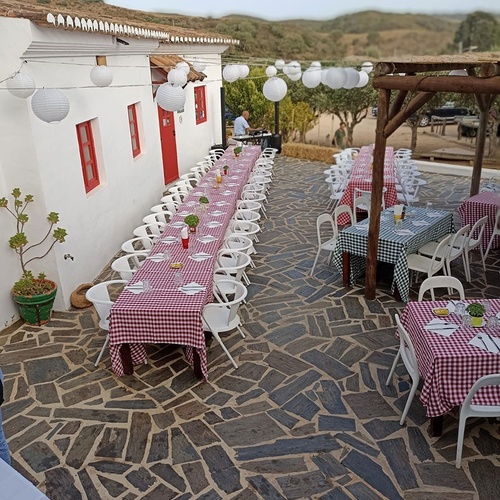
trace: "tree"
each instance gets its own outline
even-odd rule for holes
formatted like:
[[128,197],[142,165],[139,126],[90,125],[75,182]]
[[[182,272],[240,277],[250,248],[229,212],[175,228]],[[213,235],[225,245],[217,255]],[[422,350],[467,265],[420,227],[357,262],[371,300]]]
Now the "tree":
[[459,25],[454,38],[455,43],[461,45],[464,51],[476,49],[481,52],[495,49],[500,42],[500,28],[494,16],[485,12],[477,11],[468,15],[464,21]]

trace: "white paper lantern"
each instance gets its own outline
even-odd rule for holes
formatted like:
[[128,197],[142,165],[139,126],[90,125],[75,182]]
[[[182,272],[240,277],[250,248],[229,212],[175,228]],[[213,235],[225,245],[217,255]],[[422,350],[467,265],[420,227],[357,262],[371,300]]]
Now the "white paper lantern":
[[279,70],[283,70],[283,69],[285,65],[285,61],[282,59],[277,59],[275,62],[275,67]]
[[267,66],[265,72],[268,77],[271,77],[276,76],[276,75],[278,71],[276,67],[274,66]]
[[325,85],[328,85],[327,75],[329,70],[329,68],[327,68],[321,70],[320,79],[321,83]]
[[223,72],[223,78],[228,82],[232,82],[236,81],[239,77],[239,70],[237,66],[235,65],[229,64],[224,67]]
[[185,61],[180,61],[180,62],[176,64],[176,69],[180,69],[185,72],[186,75],[188,75],[190,71],[190,67],[188,63]]
[[301,79],[302,73],[300,72],[298,73],[288,73],[287,75],[289,79],[293,81],[297,81]]
[[276,102],[282,100],[285,96],[287,92],[287,87],[286,82],[282,79],[278,77],[270,77],[264,84],[263,89],[263,93],[266,98],[271,101]]
[[168,74],[167,80],[171,83],[176,86],[184,86],[187,82],[187,76],[185,72],[181,69],[173,68],[175,69],[170,70]]
[[165,83],[160,86],[156,94],[156,101],[159,106],[163,109],[167,111],[177,111],[181,110],[184,106],[186,99],[185,92],[183,88],[179,86],[175,86],[170,83]]
[[306,88],[314,88],[318,86],[321,82],[321,76],[322,72],[320,68],[316,67],[309,67],[302,75],[302,82]]
[[343,87],[347,80],[347,76],[345,68],[330,68],[327,73],[326,78],[326,83],[330,88],[335,89],[339,89]]
[[113,79],[113,75],[111,71],[108,67],[103,65],[99,65],[92,69],[90,74],[90,78],[93,84],[99,87],[105,87],[111,84]]
[[310,67],[313,68],[321,68],[321,63],[318,61],[313,61],[312,63],[311,61]]
[[373,64],[370,62],[368,61],[361,64],[361,70],[368,74],[372,72],[373,68]]
[[291,61],[288,65],[289,70],[288,71],[289,74],[296,74],[301,73],[301,66],[299,62],[297,61]]
[[347,77],[345,84],[344,82],[343,88],[348,89],[350,89],[355,88],[359,81],[359,73],[356,69],[352,68],[345,68],[345,73],[346,71]]
[[367,73],[363,71],[359,71],[358,73],[359,75],[359,80],[356,86],[356,88],[361,88],[367,85],[369,81],[369,78],[368,73]]
[[31,102],[31,106],[34,113],[39,119],[48,123],[57,123],[64,119],[68,115],[70,107],[69,101],[65,94],[60,89],[39,89],[33,96]]
[[18,72],[14,77],[7,80],[6,85],[9,92],[14,96],[21,98],[26,98],[30,96],[34,93],[35,89],[35,83],[31,76],[25,73]]
[[200,60],[195,60],[193,63],[193,67],[196,71],[201,72],[203,72],[204,71],[206,67],[206,63],[204,61]]
[[238,68],[239,74],[239,78],[243,78],[242,79],[247,77],[249,73],[249,69],[248,65],[242,64],[241,64],[237,66]]

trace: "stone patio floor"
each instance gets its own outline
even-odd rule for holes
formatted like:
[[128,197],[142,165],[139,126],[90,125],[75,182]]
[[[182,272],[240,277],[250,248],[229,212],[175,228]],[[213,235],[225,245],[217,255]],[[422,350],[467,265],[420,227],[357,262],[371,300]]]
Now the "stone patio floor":
[[[242,339],[236,332],[225,336],[225,342],[240,366],[236,371],[215,341],[209,342],[209,382],[197,381],[178,346],[148,346],[149,363],[136,369],[135,375],[118,378],[111,372],[108,354],[96,369],[93,363],[105,337],[98,327],[94,308],[56,313],[50,323],[42,328],[17,325],[0,333],[0,362],[5,374],[6,402],[2,409],[14,467],[53,500],[102,499],[330,499],[367,499],[452,500],[496,499],[500,497],[500,436],[498,422],[470,418],[466,431],[462,468],[455,468],[458,411],[446,415],[441,438],[430,438],[425,410],[416,396],[404,427],[398,423],[409,390],[408,375],[401,363],[389,388],[384,383],[397,349],[393,316],[405,307],[390,296],[388,279],[381,279],[376,300],[365,301],[362,280],[352,289],[343,289],[339,272],[327,265],[326,255],[322,255],[313,278],[308,275],[315,254],[316,218],[326,208],[328,192],[322,177],[326,164],[280,157],[276,163],[268,213],[257,249],[247,304],[240,309],[248,338]],[[424,173],[428,183],[422,191],[422,204],[430,199],[436,206],[454,209],[468,196],[469,178]],[[491,251],[484,276],[476,254],[472,284],[464,283],[467,297],[500,297],[500,250]],[[454,273],[462,279],[464,275],[460,261],[453,262]],[[114,277],[108,267],[98,279]],[[413,285],[412,298],[416,299],[417,285]]]

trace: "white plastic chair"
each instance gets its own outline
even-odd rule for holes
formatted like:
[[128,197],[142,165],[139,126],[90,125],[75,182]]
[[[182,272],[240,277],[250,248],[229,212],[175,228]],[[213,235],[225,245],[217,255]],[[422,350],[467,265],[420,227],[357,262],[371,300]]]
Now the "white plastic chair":
[[[217,284],[222,279],[231,279],[239,282],[244,281],[247,285],[250,284],[245,272],[246,268],[250,266],[251,260],[250,256],[246,253],[226,248],[218,251],[217,260],[218,265],[214,272],[214,283]],[[218,286],[219,290],[229,293],[227,283],[223,283]]]
[[431,257],[424,256],[417,253],[407,254],[408,269],[411,271],[421,272],[427,274],[427,277],[431,277],[439,271],[444,268],[445,263],[447,256],[444,249],[448,248],[448,244],[451,236],[449,235],[440,241]]
[[[318,247],[311,271],[310,272],[310,276],[312,276],[319,257],[321,251],[326,251],[330,252],[330,257],[335,248],[337,242],[338,234],[337,227],[335,221],[330,213],[323,213],[318,216],[316,223],[317,231]],[[323,223],[329,225],[329,231],[326,241],[322,232],[322,227]]]
[[399,335],[400,345],[398,352],[395,358],[386,382],[387,387],[388,386],[392,378],[395,368],[401,357],[406,368],[411,378],[412,384],[410,392],[400,420],[400,425],[404,424],[405,420],[419,383],[420,379],[415,351],[412,343],[404,327],[401,322],[398,314],[396,314],[395,318]]
[[428,278],[427,278],[421,283],[418,297],[418,301],[422,301],[424,296],[427,291],[430,291],[431,296],[431,300],[436,301],[434,291],[437,288],[448,288],[448,293],[450,296],[453,290],[457,290],[459,294],[460,300],[465,300],[465,294],[463,286],[461,282],[457,278],[449,276],[433,276]]
[[149,253],[153,246],[155,242],[153,238],[144,236],[142,237],[138,237],[130,239],[126,241],[122,244],[121,249],[124,252],[133,254],[138,253]]
[[[234,280],[228,279],[221,279],[214,286],[214,295],[218,296],[217,303],[210,303],[205,306],[202,313],[203,329],[211,332],[228,357],[235,368],[239,367],[225,346],[220,337],[220,334],[237,329],[243,338],[246,338],[241,328],[241,321],[237,310],[246,297],[248,291],[243,284]],[[231,293],[226,293],[221,291],[221,285],[228,289]],[[228,299],[233,296],[232,300]]]
[[333,218],[338,230],[339,228],[338,223],[338,219],[340,215],[347,214],[349,217],[349,221],[348,225],[352,225],[354,222],[354,217],[353,212],[350,206],[348,205],[338,205],[335,209],[334,211]]
[[166,195],[161,198],[162,205],[156,205],[150,209],[152,212],[167,211],[172,212],[170,213],[175,214],[177,210],[180,205],[180,202],[175,200],[174,196],[172,194]]
[[458,434],[457,439],[456,468],[460,468],[463,444],[465,425],[467,418],[472,417],[481,417],[485,418],[494,417],[500,417],[500,405],[485,405],[473,404],[472,401],[476,393],[480,388],[488,386],[500,386],[500,374],[490,374],[482,377],[477,380],[469,391],[461,407],[460,413]]
[[492,234],[485,252],[484,254],[484,258],[485,260],[492,246],[494,241],[497,236],[500,236],[500,209],[498,209],[496,215],[495,225],[494,225]]
[[167,210],[163,210],[159,212],[154,212],[144,217],[141,221],[145,224],[161,223],[165,225],[169,223],[173,215],[173,213]]
[[478,248],[480,252],[481,261],[484,273],[486,273],[485,260],[481,244],[482,240],[483,233],[488,220],[488,216],[484,216],[475,223],[470,231],[464,246],[465,265],[466,279],[469,283],[471,281],[470,262],[470,252],[475,249]]
[[355,223],[355,225],[358,221],[358,212],[357,214],[358,209],[362,211],[366,211],[368,217],[370,216],[371,202],[372,201],[364,196],[359,196],[354,198],[353,207],[353,215]]
[[145,252],[139,252],[132,254],[127,254],[116,259],[112,262],[111,266],[112,270],[120,274],[121,279],[128,281],[132,278],[133,274],[139,269],[142,264],[144,260],[149,254]]
[[257,243],[259,240],[257,235],[261,230],[260,226],[255,222],[239,220],[231,220],[228,228],[226,231],[225,236],[228,236],[232,233],[241,234],[246,236]]
[[[109,288],[115,285],[122,284],[126,284],[128,280],[110,280],[92,286],[86,293],[86,297],[94,306],[99,317],[99,327],[107,332],[109,329],[109,318],[110,310],[114,302],[110,297]],[[94,364],[96,366],[98,365],[109,342],[109,335],[106,333],[106,338],[103,346]]]
[[133,230],[133,235],[137,237],[143,237],[145,236],[153,238],[156,241],[160,236],[166,225],[160,222],[155,222],[157,223],[145,224],[138,227]]
[[232,219],[235,220],[240,220],[254,222],[259,222],[261,217],[259,213],[259,212],[251,210],[241,209],[237,209],[233,215]]

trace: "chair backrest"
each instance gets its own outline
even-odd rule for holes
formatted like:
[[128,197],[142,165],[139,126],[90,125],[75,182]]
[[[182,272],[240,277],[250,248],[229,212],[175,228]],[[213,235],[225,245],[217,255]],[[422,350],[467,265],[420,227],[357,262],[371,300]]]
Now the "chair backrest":
[[150,210],[153,212],[165,211],[169,211],[173,213],[171,214],[175,214],[180,204],[180,202],[175,200],[173,195],[171,193],[170,195],[166,195],[161,198],[162,205],[157,205]]
[[95,285],[86,291],[86,299],[92,302],[100,318],[99,325],[102,329],[107,330],[109,329],[109,316],[110,310],[114,302],[110,297],[109,288],[113,285],[126,284],[128,280],[110,280]]
[[129,281],[132,277],[135,272],[139,269],[143,262],[143,261],[149,254],[145,252],[141,252],[143,253],[127,254],[116,259],[112,262],[111,267],[114,271],[120,274],[121,279]]
[[418,301],[422,301],[424,296],[426,292],[430,290],[431,300],[435,300],[435,296],[434,291],[437,288],[445,288],[452,289],[458,291],[461,300],[465,300],[465,296],[464,289],[462,284],[457,278],[449,276],[433,276],[425,279],[422,283],[419,290]]
[[133,234],[138,237],[145,236],[152,237],[156,239],[160,236],[162,232],[166,225],[160,222],[145,224],[138,227],[133,230]]
[[464,251],[465,246],[467,241],[470,228],[469,223],[459,229],[450,239],[449,244],[450,247],[448,255],[448,260],[450,261],[455,259],[459,257]]
[[142,220],[144,224],[161,223],[165,225],[169,223],[173,215],[172,211],[166,210],[161,211],[152,213],[146,216]]
[[[240,282],[230,279],[226,279],[222,278],[215,283],[214,286],[213,291],[219,303],[215,304],[222,309],[228,309],[227,322],[227,327],[235,319],[240,305],[246,297],[248,292],[245,286]],[[228,299],[232,296],[232,300]]]
[[406,330],[402,324],[400,318],[397,313],[395,316],[396,323],[400,340],[400,351],[401,357],[408,372],[414,381],[418,375],[418,366],[414,347],[408,334]]
[[357,209],[363,210],[368,212],[368,217],[370,214],[371,204],[371,200],[367,198],[364,196],[354,197],[353,208],[353,214],[354,220],[357,224]]
[[256,222],[260,220],[261,217],[259,213],[255,211],[251,210],[241,209],[237,209],[239,210],[236,210],[232,218],[235,220],[240,220]]
[[257,201],[251,200],[238,200],[237,203],[237,209],[240,210],[249,210],[253,211],[258,212],[263,209],[262,208],[262,204]]
[[215,274],[221,271],[234,277],[237,281],[241,281],[244,271],[251,264],[251,259],[249,255],[239,251],[228,249],[220,249],[217,255],[217,261],[219,265],[217,266]]
[[449,251],[450,249],[449,244],[450,240],[453,235],[449,235],[444,238],[439,243],[436,247],[429,266],[428,273],[428,277],[432,276],[441,269],[442,269],[448,257]]
[[[489,405],[475,405],[471,409],[471,403],[477,391],[481,388],[487,386],[500,385],[500,374],[492,374],[483,376],[476,381],[471,388],[468,393],[462,405],[461,412],[466,412],[468,416],[477,416],[481,415],[481,408],[485,413],[487,410]],[[493,407],[497,410],[496,412],[496,416],[500,416],[500,410],[497,404]],[[489,416],[494,416],[490,414]]]
[[251,238],[259,232],[262,231],[260,227],[257,223],[249,221],[238,220],[234,220],[230,222],[230,233],[234,233],[241,234],[245,235]]
[[153,238],[144,236],[142,237],[138,237],[130,239],[124,242],[121,247],[122,251],[129,253],[140,253],[145,252],[149,253],[149,252],[153,246],[154,242]]
[[477,247],[481,244],[481,240],[488,220],[488,216],[485,216],[476,221],[476,222],[473,226],[469,234],[468,240],[465,248],[467,251],[473,249]]
[[241,234],[231,233],[225,238],[223,243],[223,247],[228,249],[235,250],[248,254],[254,251],[254,247],[253,242],[250,238]]
[[333,217],[335,222],[338,228],[338,217],[343,214],[347,213],[349,217],[349,223],[351,226],[354,222],[354,218],[353,211],[349,205],[340,205],[335,208]]
[[337,227],[331,214],[329,213],[323,213],[318,216],[316,221],[317,231],[318,245],[321,246],[322,242],[322,230],[321,226],[326,223],[332,231],[323,239],[328,240],[332,238],[336,238],[338,236]]

